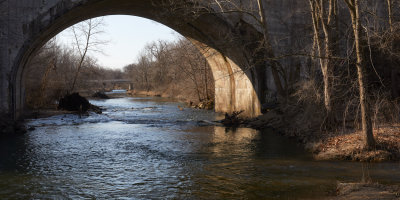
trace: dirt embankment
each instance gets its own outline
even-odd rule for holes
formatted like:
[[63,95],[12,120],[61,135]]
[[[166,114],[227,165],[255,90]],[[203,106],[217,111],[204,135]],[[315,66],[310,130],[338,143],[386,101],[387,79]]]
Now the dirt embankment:
[[312,152],[316,160],[341,160],[364,161],[376,162],[387,161],[396,161],[400,160],[400,124],[382,125],[374,129],[374,135],[377,143],[375,149],[370,151],[363,149],[363,137],[360,130],[340,128],[334,131],[323,131],[321,127],[324,117],[322,113],[314,112],[301,112],[300,108],[290,107],[284,108],[276,108],[270,111],[265,114],[253,119],[241,120],[241,126],[258,129],[273,128],[279,133],[287,137],[294,138],[300,142],[306,149]]
[[132,91],[128,91],[128,95],[134,96],[135,95],[143,96],[160,97],[169,98],[173,99],[177,101],[186,103],[188,106],[193,108],[200,109],[212,110],[214,107],[214,101],[212,100],[208,100],[200,101],[190,94],[185,94],[185,93],[177,95],[172,95],[167,91],[155,91],[149,90],[151,91],[135,90],[130,90]]
[[129,95],[136,95],[149,96],[160,97],[164,97],[168,98],[170,96],[166,94],[164,94],[161,92],[152,91],[138,90],[131,90],[126,93]]
[[[221,122],[227,126],[243,126],[258,129],[273,128],[278,133],[290,138],[294,138],[308,150],[313,153],[315,159],[320,160],[341,160],[362,161],[375,162],[400,160],[400,124],[393,124],[379,127],[374,129],[374,134],[377,144],[375,149],[371,151],[364,150],[362,143],[363,138],[360,131],[352,129],[345,129],[333,131],[322,131],[321,125],[324,120],[323,115],[316,112],[298,112],[300,109],[293,107],[286,107],[284,108],[276,108],[256,118],[250,119],[242,119],[234,113],[233,115],[228,115]],[[326,198],[330,200],[374,200],[378,199],[387,200],[400,199],[400,186],[388,186],[375,183],[338,183],[336,192],[338,196]]]
[[337,196],[326,199],[329,200],[396,200],[400,199],[400,186],[387,186],[379,184],[363,183],[339,183],[337,187]]

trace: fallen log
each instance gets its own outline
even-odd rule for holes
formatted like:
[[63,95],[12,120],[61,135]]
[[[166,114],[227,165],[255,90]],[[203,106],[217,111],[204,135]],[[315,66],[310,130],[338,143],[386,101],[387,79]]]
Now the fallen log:
[[225,113],[225,119],[222,120],[221,123],[226,126],[240,126],[244,121],[244,119],[239,117],[240,114],[245,111],[241,110],[243,111],[235,111],[231,114]]

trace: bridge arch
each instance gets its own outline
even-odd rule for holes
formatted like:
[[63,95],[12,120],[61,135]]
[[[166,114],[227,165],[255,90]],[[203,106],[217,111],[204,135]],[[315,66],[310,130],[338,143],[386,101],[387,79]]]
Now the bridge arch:
[[[163,24],[173,29],[192,41],[194,45],[198,47],[209,63],[215,80],[215,96],[216,104],[215,111],[220,112],[230,112],[244,110],[244,115],[252,117],[259,115],[261,108],[259,99],[262,88],[259,83],[262,76],[256,69],[251,67],[251,60],[254,55],[253,48],[259,36],[257,31],[252,29],[241,21],[237,22],[227,20],[227,18],[215,13],[204,13],[191,16],[176,7],[170,7],[163,4],[163,0],[54,0],[49,3],[43,2],[39,5],[32,5],[41,11],[29,13],[29,20],[19,22],[21,26],[23,41],[17,49],[15,57],[11,59],[11,76],[9,82],[9,111],[18,116],[22,113],[24,105],[24,72],[25,67],[34,54],[44,43],[63,30],[77,23],[87,19],[102,16],[120,14],[138,16],[153,20]],[[177,9],[176,12],[168,9]],[[16,0],[22,2],[25,0]]]

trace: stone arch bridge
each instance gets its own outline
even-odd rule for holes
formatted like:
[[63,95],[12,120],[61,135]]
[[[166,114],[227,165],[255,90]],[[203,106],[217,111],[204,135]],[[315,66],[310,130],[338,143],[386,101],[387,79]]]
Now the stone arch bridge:
[[185,12],[185,8],[189,8],[191,4],[183,0],[177,0],[178,5],[167,5],[165,0],[0,0],[0,113],[12,115],[15,119],[23,112],[25,97],[25,91],[24,80],[26,71],[25,67],[34,54],[44,43],[63,30],[74,24],[93,17],[118,14],[139,16],[153,20],[170,27],[189,39],[204,55],[211,66],[215,82],[215,96],[216,104],[215,111],[220,112],[230,112],[244,110],[244,114],[248,116],[259,116],[267,87],[267,74],[264,64],[256,65],[252,63],[257,55],[256,48],[261,37],[258,30],[236,15],[224,15],[210,12],[199,15],[194,12]]

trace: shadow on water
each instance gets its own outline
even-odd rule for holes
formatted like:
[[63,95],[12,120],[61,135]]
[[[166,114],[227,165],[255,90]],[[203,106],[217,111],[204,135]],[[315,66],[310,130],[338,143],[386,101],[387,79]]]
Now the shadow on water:
[[400,184],[399,164],[391,163],[384,163],[368,164],[368,171],[364,163],[344,162],[317,162],[312,159],[312,155],[307,152],[295,142],[281,136],[270,130],[265,130],[261,132],[251,129],[242,128],[234,129],[229,129],[221,127],[198,127],[189,131],[214,132],[206,139],[208,144],[196,152],[203,152],[207,157],[197,164],[197,169],[193,171],[193,180],[196,184],[196,197],[203,199],[209,198],[218,199],[234,199],[238,198],[261,199],[319,199],[325,196],[331,196],[335,194],[337,181],[360,182],[367,172],[371,180],[377,182],[384,182],[394,184]]
[[325,181],[324,178],[315,178],[307,174],[308,170],[304,164],[311,161],[311,156],[307,153],[293,141],[288,140],[274,133],[270,130],[266,130],[262,133],[252,129],[243,128],[233,129],[229,129],[222,127],[196,127],[189,132],[211,132],[214,134],[208,135],[202,135],[203,145],[195,151],[206,156],[189,168],[194,168],[192,178],[195,188],[194,193],[197,198],[204,199],[208,198],[217,199],[234,199],[239,198],[260,199],[284,199],[321,197],[332,193],[335,182]]
[[26,137],[24,136],[19,136],[15,137],[4,137],[0,139],[0,170],[3,171],[20,171],[25,170],[28,164],[29,164],[29,160],[25,160],[26,156],[27,147],[26,144]]
[[[106,108],[103,115],[93,115],[80,118],[69,115],[58,116],[30,121],[29,126],[37,126],[35,130],[24,136],[0,140],[0,199],[61,199],[66,198],[75,199],[80,198],[121,199],[125,198],[136,199],[291,199],[312,198],[317,199],[334,193],[336,181],[360,181],[366,170],[360,163],[346,162],[317,162],[295,142],[280,136],[271,130],[259,131],[245,128],[229,129],[217,126],[198,126],[198,121],[206,120],[211,121],[219,117],[210,111],[187,109],[181,111],[178,107],[179,103],[169,102],[161,98],[120,98],[105,100],[93,100],[92,103]],[[400,165],[396,163],[369,164],[367,172],[372,181],[391,184],[400,184]]]

